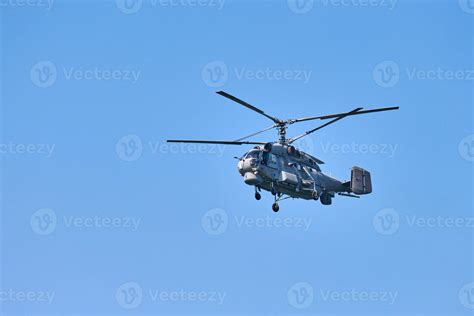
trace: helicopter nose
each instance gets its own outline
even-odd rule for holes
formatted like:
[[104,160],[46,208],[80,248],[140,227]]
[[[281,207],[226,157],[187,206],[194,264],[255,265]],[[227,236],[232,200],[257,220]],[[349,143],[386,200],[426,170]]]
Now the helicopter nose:
[[244,182],[248,185],[257,185],[262,183],[263,181],[263,179],[258,175],[251,172],[246,172],[244,176]]
[[260,184],[264,181],[263,180],[260,175],[254,173],[254,168],[256,167],[256,163],[255,159],[248,159],[250,158],[246,159],[240,160],[237,166],[239,172],[244,178],[244,182],[248,185],[256,185]]
[[243,168],[244,162],[243,160],[239,160],[238,165],[237,163],[237,168],[239,172],[242,176],[244,175],[244,171]]
[[246,159],[240,160],[237,166],[239,173],[243,176],[245,173],[249,172],[253,172],[253,168],[257,166],[255,159],[248,158]]

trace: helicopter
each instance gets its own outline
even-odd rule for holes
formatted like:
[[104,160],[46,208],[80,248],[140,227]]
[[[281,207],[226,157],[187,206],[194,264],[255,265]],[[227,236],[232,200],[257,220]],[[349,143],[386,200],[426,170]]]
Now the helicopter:
[[[390,107],[365,110],[360,107],[348,112],[335,114],[294,119],[281,120],[266,113],[262,110],[224,91],[218,91],[216,93],[249,109],[273,121],[272,125],[262,130],[232,141],[204,140],[166,140],[170,143],[190,143],[236,145],[256,145],[240,158],[234,157],[239,160],[237,167],[238,171],[246,184],[255,187],[255,200],[261,200],[261,190],[269,191],[275,197],[271,208],[275,212],[279,212],[279,202],[286,199],[293,198],[309,200],[319,200],[324,205],[331,205],[335,195],[357,198],[372,193],[372,184],[370,172],[357,166],[352,167],[350,181],[341,181],[323,173],[320,167],[324,162],[317,158],[296,148],[293,144],[298,140],[347,117],[352,116],[385,111],[398,110],[400,107]],[[311,120],[330,120],[325,123],[298,136],[287,139],[286,130],[290,125]],[[264,142],[246,141],[247,139],[272,129],[276,129],[279,137],[278,141],[270,142]]]

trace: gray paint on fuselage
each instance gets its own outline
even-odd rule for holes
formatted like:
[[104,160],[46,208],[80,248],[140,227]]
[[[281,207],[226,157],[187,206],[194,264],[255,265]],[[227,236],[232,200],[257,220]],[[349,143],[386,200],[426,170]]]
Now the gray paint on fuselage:
[[[311,199],[317,198],[323,193],[328,193],[332,195],[336,192],[348,192],[348,188],[343,186],[342,182],[327,175],[323,174],[319,166],[316,162],[317,159],[303,152],[299,151],[299,155],[289,153],[287,144],[273,143],[270,152],[266,153],[263,146],[259,146],[254,148],[247,153],[239,163],[238,168],[242,176],[248,172],[259,175],[263,181],[259,183],[253,183],[250,185],[255,185],[263,189],[271,192],[273,187],[276,192],[282,193],[296,198]],[[296,175],[298,179],[298,185],[294,185],[286,182],[281,181],[282,172]],[[276,164],[271,163],[272,160],[270,154],[275,156]]]

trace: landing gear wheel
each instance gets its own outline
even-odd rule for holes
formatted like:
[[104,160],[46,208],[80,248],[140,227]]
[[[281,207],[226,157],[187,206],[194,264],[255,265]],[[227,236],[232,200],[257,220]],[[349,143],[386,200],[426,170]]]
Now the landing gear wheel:
[[326,193],[325,193],[321,195],[320,200],[323,205],[331,205],[332,203],[332,199],[331,195],[330,195]]
[[279,211],[279,207],[278,203],[274,203],[272,206],[272,209],[274,212],[278,212]]
[[255,199],[257,200],[261,200],[261,194],[257,192],[255,194]]

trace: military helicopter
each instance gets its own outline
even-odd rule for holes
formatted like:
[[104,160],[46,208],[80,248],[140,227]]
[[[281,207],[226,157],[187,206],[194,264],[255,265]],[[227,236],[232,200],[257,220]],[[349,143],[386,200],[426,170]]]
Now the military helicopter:
[[[223,91],[218,91],[216,93],[270,119],[274,124],[269,127],[241,138],[234,141],[190,140],[166,140],[171,143],[194,143],[236,145],[257,145],[240,158],[234,157],[239,160],[237,168],[245,183],[255,187],[255,200],[261,200],[261,189],[271,192],[274,197],[273,212],[279,212],[279,202],[289,198],[299,198],[307,200],[319,200],[324,205],[331,205],[335,194],[348,197],[358,198],[362,195],[370,194],[372,190],[371,173],[362,168],[354,166],[351,171],[351,179],[347,181],[340,181],[323,173],[320,167],[324,162],[317,158],[296,148],[292,144],[296,141],[336,122],[349,116],[394,110],[398,111],[399,107],[392,107],[364,110],[360,107],[348,112],[328,115],[294,119],[281,120],[238,98]],[[301,135],[289,139],[285,138],[287,127],[293,124],[311,120],[331,120],[326,123],[308,131]],[[277,129],[280,140],[273,142],[257,142],[244,140],[272,129]]]

